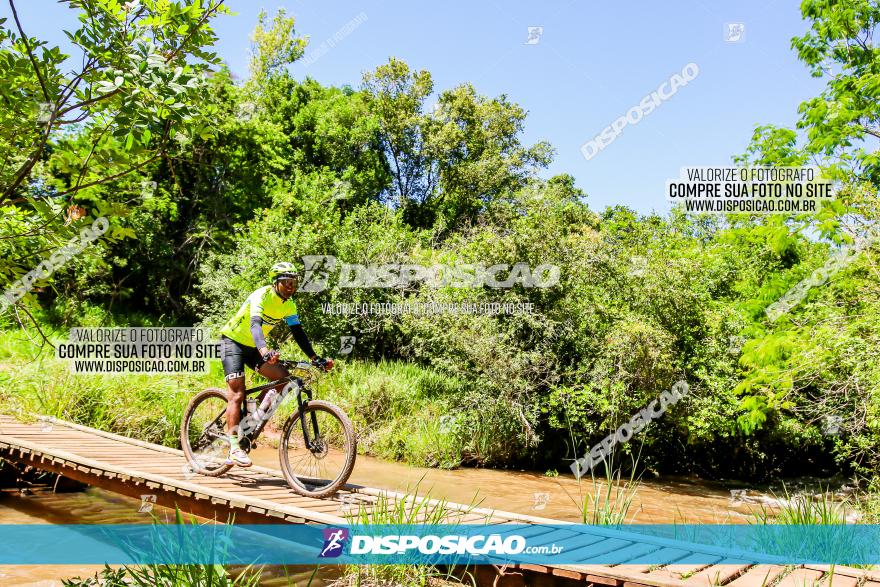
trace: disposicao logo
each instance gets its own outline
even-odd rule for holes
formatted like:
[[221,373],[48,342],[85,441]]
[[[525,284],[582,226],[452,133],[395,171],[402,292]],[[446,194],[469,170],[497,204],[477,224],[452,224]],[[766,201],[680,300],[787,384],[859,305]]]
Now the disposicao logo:
[[351,554],[404,554],[413,549],[422,554],[466,554],[475,555],[494,554],[501,555],[522,553],[527,550],[525,538],[517,535],[510,536],[505,539],[498,535],[457,536],[453,535],[441,536],[432,535],[426,536],[405,535],[395,536],[364,536],[358,535],[353,537]]
[[349,537],[349,530],[342,528],[325,528],[323,531],[324,544],[318,558],[332,558],[339,557],[344,550],[344,546]]

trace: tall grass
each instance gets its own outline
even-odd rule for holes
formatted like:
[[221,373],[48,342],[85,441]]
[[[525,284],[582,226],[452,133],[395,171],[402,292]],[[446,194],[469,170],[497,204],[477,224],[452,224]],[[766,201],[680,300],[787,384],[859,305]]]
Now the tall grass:
[[[367,508],[362,508],[347,517],[350,524],[357,526],[385,526],[400,527],[400,533],[410,533],[413,525],[417,524],[434,525],[456,525],[459,516],[451,520],[447,517],[449,512],[446,500],[434,500],[428,495],[419,498],[417,485],[414,490],[409,490],[400,497],[390,497],[384,492],[379,494],[376,501]],[[452,575],[452,569],[445,569],[432,565],[401,565],[371,564],[369,565],[350,565],[346,567],[344,577],[334,585],[362,586],[389,585],[424,586],[430,583],[443,582],[459,583],[462,579]],[[470,513],[475,506],[474,502],[461,512],[462,515]],[[466,581],[470,576],[466,571],[463,575]]]
[[768,508],[763,504],[757,509],[751,512],[754,523],[759,524],[806,525],[832,525],[847,524],[848,501],[835,502],[830,491],[822,491],[817,495],[813,496],[799,494],[791,495],[783,483],[783,497],[779,497],[775,494],[771,493],[778,503],[777,508]]
[[[590,469],[590,474],[592,491],[584,491],[583,476],[577,478],[578,482],[579,502],[575,502],[580,510],[582,524],[619,526],[626,523],[641,483],[640,477],[636,476],[639,455],[633,456],[628,477],[623,476],[622,468],[614,465],[614,453],[603,459],[604,476],[597,478],[595,466]],[[571,446],[576,450],[579,445],[574,436],[574,430],[566,410],[565,415]]]
[[[111,587],[133,586],[138,587],[253,587],[260,585],[262,569],[248,566],[240,570],[235,577],[221,564],[149,564],[136,566],[125,566],[115,570],[106,565],[100,575],[83,579],[79,577],[61,582],[66,587],[89,587],[99,585]],[[191,543],[167,540],[166,535],[158,535],[152,540],[151,555],[170,560],[180,556],[185,552],[193,554],[200,558],[208,558],[221,557],[225,548],[222,542],[212,543]],[[175,522],[178,526],[187,524],[180,510],[175,510]],[[121,548],[136,556],[143,553],[129,545],[121,544]],[[194,517],[190,517],[189,524],[194,525],[200,524]],[[160,523],[154,515],[153,520],[154,526]]]
[[870,524],[880,524],[880,480],[875,479],[865,490],[857,495],[853,502],[853,505],[858,514],[861,523]]
[[[596,477],[595,469],[591,469],[592,491],[583,493],[580,510],[583,524],[618,526],[626,523],[632,509],[636,495],[641,483],[636,473],[638,459],[634,458],[628,476],[624,478],[621,467],[614,467],[613,459],[609,459],[605,464],[603,477]],[[631,517],[628,522],[633,522]]]
[[[816,533],[803,532],[783,533],[757,533],[754,547],[757,552],[782,553],[820,553],[830,561],[849,562],[855,545],[848,544],[849,534],[841,527],[847,523],[847,500],[835,503],[832,492],[820,490],[819,495],[791,495],[783,483],[783,498],[771,493],[777,501],[778,507],[768,508],[764,504],[752,512],[752,523],[760,525],[824,526],[828,528]],[[850,566],[865,566],[850,563]]]

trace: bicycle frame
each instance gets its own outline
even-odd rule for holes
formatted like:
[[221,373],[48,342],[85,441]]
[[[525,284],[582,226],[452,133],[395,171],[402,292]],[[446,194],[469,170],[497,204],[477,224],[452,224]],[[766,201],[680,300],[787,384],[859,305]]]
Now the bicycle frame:
[[[245,399],[242,403],[240,422],[243,422],[247,414],[247,397],[251,395],[282,386],[281,394],[272,410],[262,418],[257,427],[242,436],[248,441],[248,445],[252,444],[260,435],[268,421],[287,396],[288,392],[284,391],[289,383],[296,383],[297,406],[306,448],[311,451],[316,449],[312,438],[319,438],[317,419],[314,413],[312,414],[311,425],[313,435],[310,439],[308,428],[305,421],[305,408],[312,399],[312,392],[308,387],[305,381],[294,372],[283,378],[254,387],[245,390]],[[280,365],[291,371],[299,370],[308,371],[311,367],[310,363],[285,361],[279,361]],[[217,417],[203,428],[203,434],[212,426],[218,424],[220,419],[226,414],[222,411]]]
[[[283,386],[279,397],[271,411],[266,414],[256,429],[249,432],[245,437],[252,443],[259,437],[268,421],[287,396],[284,390],[289,383],[295,383],[297,388],[296,393],[298,411],[306,447],[310,451],[316,448],[311,438],[319,438],[317,419],[313,412],[311,420],[313,435],[310,439],[305,419],[305,409],[312,397],[312,391],[308,387],[303,379],[293,372],[286,377],[245,390],[245,399],[242,403],[242,422],[247,414],[247,397],[253,394]],[[298,369],[306,371],[312,367],[309,363],[299,362],[280,361],[279,364],[290,371],[294,371]]]

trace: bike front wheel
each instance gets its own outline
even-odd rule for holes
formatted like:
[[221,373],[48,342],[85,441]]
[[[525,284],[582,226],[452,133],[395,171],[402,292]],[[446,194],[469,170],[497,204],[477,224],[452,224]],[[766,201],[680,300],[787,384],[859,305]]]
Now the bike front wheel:
[[[307,497],[322,498],[331,495],[346,483],[354,467],[357,445],[353,427],[347,415],[336,405],[320,400],[311,400],[304,408],[302,421],[298,410],[285,423],[279,446],[279,454],[282,471],[289,485],[296,492]],[[303,427],[303,419],[305,424],[305,434]]]

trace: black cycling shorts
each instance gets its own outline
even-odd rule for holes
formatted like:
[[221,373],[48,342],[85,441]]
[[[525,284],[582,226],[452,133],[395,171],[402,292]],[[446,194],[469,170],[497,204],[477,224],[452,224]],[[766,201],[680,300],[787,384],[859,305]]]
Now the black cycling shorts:
[[237,378],[244,377],[244,369],[245,365],[256,371],[264,362],[259,352],[256,348],[241,344],[221,334],[220,346],[221,344],[221,361],[223,366],[226,382]]

